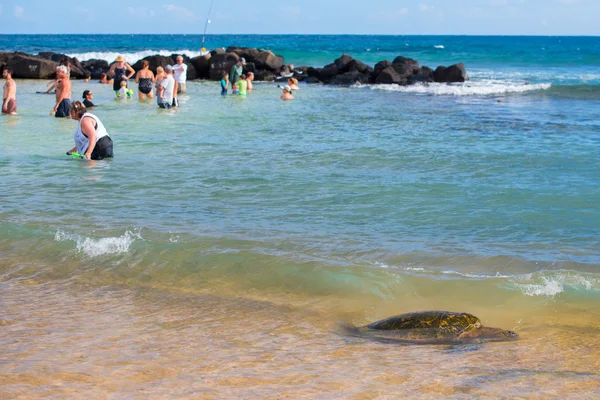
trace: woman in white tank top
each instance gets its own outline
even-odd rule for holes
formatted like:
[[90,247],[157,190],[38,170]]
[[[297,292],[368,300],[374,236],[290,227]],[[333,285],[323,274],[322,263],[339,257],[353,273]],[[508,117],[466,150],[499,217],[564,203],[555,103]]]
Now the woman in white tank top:
[[87,160],[100,160],[113,157],[113,143],[100,119],[93,114],[86,112],[86,107],[79,101],[71,102],[70,109],[71,118],[79,122],[74,135],[75,147],[66,153],[69,155],[74,152],[84,155]]

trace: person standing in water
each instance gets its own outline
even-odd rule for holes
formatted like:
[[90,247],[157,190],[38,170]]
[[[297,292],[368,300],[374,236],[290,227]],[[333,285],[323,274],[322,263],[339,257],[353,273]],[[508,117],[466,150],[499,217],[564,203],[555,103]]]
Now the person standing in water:
[[92,101],[93,99],[93,95],[91,91],[89,90],[84,90],[82,97],[83,99],[83,103],[85,106],[85,107],[89,109],[90,108],[95,107],[95,103],[94,105]]
[[155,77],[153,72],[149,68],[149,64],[147,60],[143,60],[142,65],[143,69],[137,72],[136,77],[136,83],[138,83],[138,94],[139,100],[150,99],[154,98],[153,91],[153,85],[155,81]]
[[248,86],[247,78],[245,74],[242,74],[236,85],[238,89],[238,95],[241,96],[246,96],[247,94],[247,84]]
[[64,118],[69,116],[69,109],[71,101],[71,89],[72,85],[69,76],[69,69],[65,66],[62,65],[57,67],[57,72],[56,101],[53,111],[54,116],[57,118]]
[[281,100],[294,100],[294,95],[293,97],[292,91],[289,85],[286,85],[282,87],[282,94],[280,97]]
[[229,81],[232,86],[232,92],[236,90],[233,87],[236,84],[243,72],[243,66],[247,64],[246,63],[245,58],[244,59],[243,57],[238,60],[236,64],[232,66],[229,76]]
[[253,72],[249,72],[248,71],[246,80],[247,82],[247,91],[250,92],[253,90],[253,86],[254,74]]
[[3,88],[3,99],[1,112],[3,114],[16,115],[17,107],[16,95],[17,87],[16,83],[12,77],[13,72],[12,68],[8,67],[3,70],[2,76],[6,81]]
[[76,152],[82,155],[88,160],[100,160],[113,157],[113,142],[104,126],[98,117],[91,113],[87,112],[86,107],[79,101],[74,101],[70,106],[69,111],[72,119],[79,122],[74,135],[75,147],[67,151],[67,155],[71,155],[71,153]]
[[176,93],[186,93],[186,86],[187,72],[188,66],[183,63],[183,56],[177,56],[175,65],[173,65],[174,77],[175,81],[177,84],[177,89]]
[[113,75],[113,89],[116,93],[120,90],[121,86],[121,81],[126,81],[132,77],[135,73],[135,70],[127,63],[122,55],[120,55],[115,59],[115,63],[110,67],[109,71],[109,75]]
[[171,73],[173,68],[168,64],[165,68],[166,75],[157,86],[157,103],[160,108],[167,109],[171,108],[173,103],[173,97],[175,88],[175,84],[173,76]]

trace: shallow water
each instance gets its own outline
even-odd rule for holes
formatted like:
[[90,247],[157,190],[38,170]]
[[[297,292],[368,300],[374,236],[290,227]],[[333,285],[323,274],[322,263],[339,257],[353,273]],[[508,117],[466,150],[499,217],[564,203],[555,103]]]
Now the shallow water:
[[[162,112],[152,103],[117,101],[108,86],[75,82],[75,95],[90,87],[100,107],[96,111],[115,141],[115,159],[92,164],[68,158],[75,122],[49,117],[54,98],[36,94],[46,82],[19,81],[19,117],[0,117],[0,343],[0,395],[10,398],[120,397],[131,398],[426,398],[453,397],[595,398],[600,395],[599,332],[600,277],[598,159],[600,123],[596,114],[600,101],[593,91],[568,88],[556,82],[537,87],[485,92],[491,87],[484,76],[464,85],[436,85],[411,92],[389,87],[350,87],[302,86],[294,102],[282,103],[275,84],[259,84],[248,98],[220,97],[218,83],[190,82],[180,110]],[[396,314],[423,309],[444,309],[474,313],[487,325],[517,330],[520,341],[469,346],[399,346],[346,337],[337,330],[338,321],[361,325]]]

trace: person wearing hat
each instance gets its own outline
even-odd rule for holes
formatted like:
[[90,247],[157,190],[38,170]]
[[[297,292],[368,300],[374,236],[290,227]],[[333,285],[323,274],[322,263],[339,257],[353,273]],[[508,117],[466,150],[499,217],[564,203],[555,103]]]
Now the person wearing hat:
[[172,107],[175,87],[175,83],[172,72],[173,72],[173,66],[168,65],[164,68],[166,75],[158,85],[157,88],[157,103],[159,107],[164,109],[168,109]]
[[293,97],[292,91],[289,85],[286,85],[282,87],[283,92],[281,96],[280,97],[281,100],[294,100],[294,95]]
[[232,66],[229,76],[229,80],[231,85],[232,85],[232,89],[239,79],[243,72],[243,68],[246,64],[245,58],[241,57],[237,62],[236,64]]
[[93,95],[91,91],[89,90],[84,90],[82,97],[83,99],[83,104],[84,104],[86,108],[91,108],[96,106],[92,103]]
[[135,74],[135,70],[127,63],[122,55],[119,55],[115,60],[109,70],[109,75],[113,76],[113,89],[116,93],[120,90],[121,86],[121,81],[125,81],[130,78]]

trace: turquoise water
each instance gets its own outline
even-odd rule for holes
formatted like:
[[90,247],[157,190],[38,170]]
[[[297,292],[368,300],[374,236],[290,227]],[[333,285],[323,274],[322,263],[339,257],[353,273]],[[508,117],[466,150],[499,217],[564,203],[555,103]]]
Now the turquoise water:
[[[312,342],[314,332],[291,342],[317,353],[332,342],[330,321],[339,318],[361,323],[422,308],[444,308],[474,312],[487,324],[515,328],[524,339],[517,356],[527,374],[514,370],[515,359],[499,360],[489,367],[489,349],[473,353],[472,364],[496,376],[503,370],[517,386],[509,395],[524,393],[518,387],[543,387],[548,395],[561,393],[561,382],[579,382],[578,394],[589,395],[597,390],[598,364],[577,360],[572,350],[586,345],[588,357],[600,354],[596,316],[600,297],[600,203],[598,38],[582,38],[326,37],[311,41],[315,54],[310,53],[309,39],[256,37],[235,44],[287,49],[295,63],[330,63],[337,53],[368,48],[379,49],[372,61],[403,54],[433,63],[444,60],[464,61],[472,80],[462,85],[332,87],[302,84],[294,102],[281,102],[276,84],[258,83],[248,98],[221,97],[216,82],[191,82],[178,110],[162,111],[152,103],[116,100],[109,86],[74,82],[75,95],[91,87],[99,116],[115,141],[115,159],[92,164],[67,157],[76,123],[49,117],[54,98],[35,94],[46,82],[20,81],[18,117],[0,117],[0,279],[7,304],[21,304],[19,295],[44,309],[43,288],[77,282],[104,291],[121,284],[134,291],[151,288],[168,291],[169,304],[180,304],[190,319],[199,309],[186,309],[189,299],[175,297],[182,292],[199,300],[208,294],[221,297],[217,308],[226,314],[263,308],[237,301],[244,298],[291,308],[289,331],[311,326],[328,341]],[[263,326],[273,326],[272,313],[259,313],[250,343],[260,347]],[[55,45],[54,38],[25,37],[21,45],[31,52]],[[239,319],[222,317],[209,325],[217,331],[234,329]],[[486,393],[502,393],[503,383],[484,380],[474,385]],[[389,43],[408,40],[421,46],[416,53],[399,52]],[[555,57],[539,57],[531,51],[554,42]],[[183,37],[172,50],[190,48],[197,38]],[[230,360],[221,346],[212,347],[215,360]],[[105,53],[123,50],[99,37]],[[427,372],[412,364],[404,367],[414,376]],[[439,379],[456,389],[454,374]],[[238,37],[213,38],[219,47]],[[26,283],[42,292],[15,290]],[[550,346],[558,357],[552,362],[545,358]],[[313,361],[326,363],[327,355],[312,354]],[[50,294],[71,305],[61,290]],[[144,51],[148,43],[138,44],[129,53]],[[368,366],[370,372],[383,365],[373,359]],[[184,368],[181,356],[170,367]],[[83,47],[53,51],[86,52]],[[37,311],[24,309],[19,315],[37,315]],[[164,326],[160,335],[178,334]],[[76,297],[89,295],[69,287]],[[316,316],[298,312],[309,308]],[[109,314],[119,319],[122,310]],[[28,357],[14,350],[13,357]],[[151,50],[167,47],[162,42]]]

